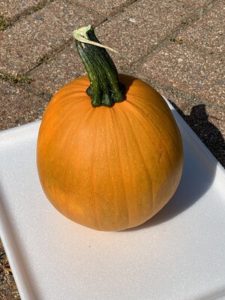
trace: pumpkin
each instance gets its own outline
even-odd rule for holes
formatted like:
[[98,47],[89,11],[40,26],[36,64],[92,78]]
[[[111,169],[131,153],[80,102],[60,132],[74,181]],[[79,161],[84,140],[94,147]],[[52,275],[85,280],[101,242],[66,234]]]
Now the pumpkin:
[[95,45],[76,41],[78,51],[85,65],[88,75],[75,79],[60,89],[53,97],[48,105],[43,117],[39,131],[37,146],[37,166],[41,184],[46,195],[55,208],[68,218],[78,223],[98,230],[117,231],[137,226],[147,221],[166,205],[177,189],[181,177],[183,164],[183,153],[181,135],[171,112],[166,103],[159,93],[146,83],[136,78],[125,75],[118,75],[116,68],[106,50],[97,46],[98,41],[91,25],[75,31],[87,40],[93,41]]

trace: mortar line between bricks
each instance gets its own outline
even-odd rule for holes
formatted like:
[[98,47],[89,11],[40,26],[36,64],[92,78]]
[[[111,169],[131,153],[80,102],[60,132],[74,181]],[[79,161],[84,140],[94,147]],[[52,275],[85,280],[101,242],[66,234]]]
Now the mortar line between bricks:
[[[47,53],[36,62],[29,70],[21,74],[22,75],[29,76],[29,73],[34,70],[42,64],[53,58],[59,53],[63,51],[66,47],[72,44],[73,40],[72,36],[71,38],[58,47],[54,49],[53,49]],[[120,6],[113,15],[106,17],[99,22],[96,22],[95,28],[96,27],[98,27],[109,20],[109,18],[112,18],[120,14],[124,8],[131,6],[135,3],[142,1],[140,0],[131,0]],[[27,11],[30,13],[24,14],[24,12],[19,16],[27,16],[43,8],[47,5],[57,0],[45,0],[41,2],[43,3],[42,4],[40,8],[40,4],[31,8],[27,9]],[[2,79],[6,81],[10,78],[11,83],[17,83],[20,81],[19,76],[14,76],[5,72],[6,73],[2,73],[3,77]],[[145,56],[139,59],[131,64],[132,65],[142,60]],[[78,5],[82,8],[83,8],[88,11],[87,7],[81,4]],[[102,15],[98,15],[103,17],[105,17]],[[148,56],[150,52],[146,55],[147,56]],[[35,9],[38,7],[40,9]],[[161,43],[158,44],[162,44],[162,41]],[[218,0],[213,0],[216,1]]]
[[[222,52],[218,52],[214,50],[212,50],[205,48],[201,47],[201,44],[200,46],[196,46],[196,45],[188,41],[183,42],[183,41],[176,40],[172,42],[174,42],[174,44],[181,45],[185,46],[193,50],[197,50],[200,53],[204,55],[209,55],[215,58],[221,58],[221,57]],[[223,56],[222,56],[223,59],[225,57]]]
[[85,9],[86,10],[88,10],[92,12],[94,11],[94,12],[99,14],[106,19],[104,20],[107,21],[123,12],[123,9],[126,8],[127,8],[133,4],[142,0],[129,0],[123,4],[120,5],[116,8],[115,8],[113,12],[109,13],[109,15],[106,15],[102,13],[100,13],[96,10],[88,7],[85,5],[81,3],[79,3],[79,6]]
[[5,25],[3,30],[1,31],[5,31],[8,28],[13,26],[19,21],[23,18],[33,14],[34,13],[42,9],[46,6],[53,2],[57,1],[55,0],[44,0],[39,3],[40,4],[34,5],[23,10],[20,14],[16,15],[12,18],[8,20],[8,19],[3,16],[3,17],[7,24]]
[[[0,71],[0,77],[2,80],[10,82],[12,84],[20,84],[22,80],[22,84],[23,82],[23,78],[21,81],[21,78],[26,77],[28,77],[29,80],[29,76],[30,72],[34,70],[44,63],[52,59],[54,59],[55,56],[61,52],[67,47],[68,47],[73,43],[74,39],[72,36],[72,32],[71,35],[71,37],[67,40],[63,42],[62,43],[62,44],[57,47],[56,48],[49,51],[44,55],[27,71],[17,76],[12,75],[9,73]],[[101,21],[96,21],[96,23],[92,24],[96,27],[100,25],[106,21],[106,19],[102,19]]]
[[[53,50],[42,57],[40,59],[35,65],[26,72],[25,71],[24,75],[29,76],[29,73],[37,68],[42,64],[52,59],[58,54],[63,51],[66,47],[68,47],[72,44],[74,40],[72,36],[70,39],[58,47],[59,48],[53,49]],[[117,11],[111,16],[110,17],[114,17],[118,15],[123,11],[120,10],[133,4],[142,0],[131,0],[127,3],[124,4],[126,5],[121,5]],[[100,26],[104,23],[108,21],[109,19],[109,17],[103,15],[100,15],[97,11],[96,13],[105,18],[93,25],[96,28]],[[88,8],[85,6],[79,3],[79,7],[80,7],[88,11]]]
[[[51,54],[48,53],[40,59],[38,63],[37,63],[30,69],[26,72],[24,74],[29,76],[29,73],[34,70],[42,64],[52,59],[58,54],[64,50],[67,46],[69,47],[73,42],[73,38],[71,37],[68,41],[61,46],[60,45],[57,49],[53,49],[50,53]],[[96,22],[93,26],[96,28],[100,26],[104,23],[108,21],[109,19],[118,15],[122,12],[122,9],[128,7],[137,2],[141,1],[142,0],[131,0],[126,3],[119,6],[118,10],[115,11],[112,15],[106,16],[100,14],[96,11],[94,10],[95,12],[105,18],[98,22]],[[79,3],[79,7],[80,7],[88,11],[89,9],[85,6],[84,5]]]
[[211,10],[216,3],[220,1],[221,0],[210,0],[205,6],[201,7],[200,7],[193,13],[189,15],[181,21],[181,23],[169,34],[158,43],[154,46],[150,47],[148,53],[134,61],[130,64],[130,67],[133,67],[134,65],[141,64],[145,63],[149,56],[153,56],[160,51],[169,44],[172,40],[176,40],[176,38],[181,32],[182,31],[190,27],[196,22],[202,18],[205,14]]
[[125,9],[131,6],[135,3],[142,1],[140,0],[128,0],[128,1],[123,4],[122,4],[116,9],[115,10],[115,11],[110,14],[109,15],[110,20],[113,17],[118,15],[123,12],[123,9]]
[[[24,73],[24,75],[29,76],[30,72],[31,72],[37,68],[44,63],[45,63],[53,59],[54,59],[55,56],[60,53],[65,49],[70,46],[71,46],[74,41],[74,38],[71,36],[68,40],[58,47],[50,51],[40,58],[38,62],[35,63],[28,71]],[[104,23],[105,20],[104,20],[100,22],[100,24]]]
[[0,75],[0,83],[5,81],[6,82],[11,85],[15,87],[18,87],[22,89],[27,91],[28,92],[33,94],[33,95],[46,97],[48,98],[53,95],[49,94],[51,93],[45,93],[47,92],[40,91],[36,89],[32,86],[31,88],[30,83],[32,82],[28,81],[31,79],[29,78],[8,78],[8,80],[5,80],[4,76],[1,72]]
[[28,71],[23,74],[29,77],[29,73],[37,68],[44,63],[53,59],[54,59],[55,56],[61,52],[67,47],[68,47],[72,44],[73,40],[73,39],[72,35],[70,38],[58,47],[54,49],[53,49],[40,58]]
[[[67,47],[71,45],[73,41],[72,36],[71,38],[58,47],[50,51],[40,58],[36,64],[26,72],[23,73],[18,76],[14,76],[10,74],[5,72],[0,73],[1,79],[5,81],[9,81],[13,84],[17,84],[21,81],[20,77],[27,76],[29,77],[29,73],[34,70],[42,64],[54,58],[57,54],[61,52]],[[200,18],[195,18],[191,23],[185,24],[177,27],[172,33],[173,34],[168,35],[155,46],[151,47],[151,49],[148,53],[137,60],[131,63],[130,66],[131,67],[135,65],[140,62],[140,63],[144,63],[149,56],[149,55],[153,55],[161,50],[171,39],[176,37],[180,32],[182,30],[188,27],[198,20]],[[135,3],[142,1],[140,0],[131,0],[125,5],[121,5],[119,10],[117,10],[115,14],[111,17],[114,17],[120,14],[123,8],[131,6]],[[211,7],[212,3],[218,2],[220,0],[212,0],[206,4],[206,8],[203,10],[205,14]],[[94,27],[98,27],[109,20],[107,17],[93,25]],[[46,3],[40,9],[44,8],[47,5],[57,0],[45,0],[41,3]],[[191,15],[190,15],[182,21],[188,20]],[[79,4],[79,6],[87,10],[87,8]],[[203,8],[200,8],[196,11],[198,12]],[[38,9],[32,11],[34,12],[40,10]],[[198,13],[193,14],[197,17]],[[32,10],[31,8],[27,10]],[[208,10],[207,8],[210,6]],[[98,15],[103,16],[104,15]],[[32,13],[28,14],[29,15]]]

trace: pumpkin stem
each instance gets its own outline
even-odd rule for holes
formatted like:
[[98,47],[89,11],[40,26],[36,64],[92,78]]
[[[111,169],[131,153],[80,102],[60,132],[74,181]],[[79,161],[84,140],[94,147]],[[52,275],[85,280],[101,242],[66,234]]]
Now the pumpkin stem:
[[124,87],[119,81],[118,73],[116,68],[111,58],[107,52],[106,49],[116,52],[116,51],[108,47],[101,44],[100,43],[95,35],[93,27],[91,25],[83,27],[73,32],[73,35],[75,39],[78,52],[83,62],[88,75],[90,81],[90,85],[87,90],[87,94],[91,97],[93,107],[104,105],[105,106],[113,106],[115,102],[120,102],[124,100]]

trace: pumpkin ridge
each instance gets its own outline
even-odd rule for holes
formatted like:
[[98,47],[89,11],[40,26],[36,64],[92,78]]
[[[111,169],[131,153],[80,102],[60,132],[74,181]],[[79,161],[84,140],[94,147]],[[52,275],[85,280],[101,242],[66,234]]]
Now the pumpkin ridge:
[[[105,159],[106,161],[110,161],[110,159],[109,150],[107,146],[109,145],[108,129],[106,125],[104,132],[105,144]],[[110,163],[108,163],[108,169],[107,167],[108,173],[108,182],[109,184],[112,188],[113,190],[113,183],[110,165]],[[107,112],[104,112],[106,113],[102,116],[105,118],[102,118],[102,121],[105,125],[107,121],[107,116],[106,118]],[[114,196],[112,197],[113,199],[114,201]],[[114,204],[115,206],[115,203],[113,200]]]
[[[55,95],[52,103],[58,102],[59,103],[62,105],[70,105],[70,102],[75,100],[74,104],[78,104],[84,102],[85,100],[86,102],[88,97],[85,95],[84,91],[76,92],[78,91],[72,91],[65,93],[64,91],[62,95],[61,94],[57,94]],[[77,98],[79,95],[79,99]]]
[[148,181],[150,185],[150,189],[149,189],[151,192],[151,198],[152,210],[154,207],[154,196],[152,184],[152,174],[151,174],[146,166],[145,161],[145,159],[142,152],[140,147],[134,130],[133,129],[132,122],[131,124],[130,119],[127,114],[127,111],[121,110],[126,118],[130,128],[131,134],[132,132],[133,139],[135,143],[142,162],[142,165],[144,169],[147,176],[147,178],[151,178]]
[[[113,193],[113,200],[115,212],[117,212],[119,211],[118,207],[118,203],[115,198],[115,188],[113,183],[113,179],[111,167],[111,166],[110,162],[108,165],[109,175],[111,183],[111,185]],[[110,145],[110,143],[108,142],[112,136],[111,137],[112,132],[108,132],[111,130],[108,128],[106,130],[106,136],[105,134],[106,142],[106,146],[107,144],[106,151],[106,160],[110,161],[111,159],[109,155],[109,149],[108,145]],[[105,118],[104,122],[110,121],[108,120],[107,120],[109,117],[111,123],[113,123],[112,116],[112,115],[114,112],[113,106],[112,109],[107,110],[108,115],[109,115],[107,119],[106,115],[105,113]],[[115,214],[115,218],[117,217]],[[115,222],[115,219],[114,220]]]
[[[93,150],[92,154],[91,165],[90,171],[91,175],[91,193],[92,203],[95,213],[95,219],[96,225],[101,231],[101,226],[99,216],[98,210],[99,211],[97,206],[95,194],[94,181],[94,165],[95,159],[94,161],[95,155],[95,151],[96,149],[95,144],[96,146],[97,132],[97,128],[98,128],[97,126],[94,130],[93,142],[92,146]],[[94,115],[95,111],[94,111],[92,116],[94,117]]]
[[[61,112],[59,109],[60,116],[57,117],[57,121],[55,125],[54,131],[58,131],[65,126],[62,125],[70,119],[72,119],[75,121],[71,122],[71,123],[69,128],[67,128],[68,135],[69,133],[69,129],[73,131],[76,132],[76,130],[78,130],[83,122],[84,121],[86,122],[90,116],[89,115],[91,114],[92,110],[91,105],[86,111],[85,110],[85,108],[83,108],[83,101],[78,102],[80,103],[76,103],[76,105],[73,105],[68,111],[67,107],[63,106],[63,111],[61,108]],[[75,119],[72,117],[77,114],[77,111],[84,111],[85,111],[85,112],[83,118],[80,118],[81,122],[77,122],[77,118]],[[56,105],[60,107],[61,107],[61,103],[57,103]],[[74,129],[74,124],[76,124],[75,128]],[[61,137],[64,138],[64,136]],[[68,105],[69,107],[69,102]]]
[[[138,106],[134,103],[130,102],[127,102],[132,105],[137,109],[135,110],[140,112],[139,113],[137,116],[139,115],[140,117],[146,121],[150,121],[151,122],[151,126],[157,131],[159,136],[164,136],[164,134],[162,134],[162,132],[156,124],[156,122],[153,122],[150,117],[149,119],[149,114],[147,114]],[[167,150],[167,148],[162,138],[161,139],[161,143],[163,144],[163,148],[164,148],[167,154],[167,157],[171,167],[173,166],[173,164],[171,160],[170,156]],[[146,127],[139,121],[141,126],[146,130]],[[136,111],[132,109],[133,113]],[[149,135],[146,131],[147,136],[149,136]],[[137,114],[136,112],[135,114]],[[138,117],[137,118],[138,120]]]
[[[71,149],[75,148],[76,142],[76,138],[72,139],[70,137],[69,142],[68,144],[67,140],[71,135],[71,131],[73,131],[75,136],[77,134],[76,133],[82,125],[82,124],[88,120],[92,114],[92,109],[90,108],[83,117],[80,117],[80,120],[76,120],[76,125],[74,128],[74,123],[71,123],[69,127],[67,127],[67,130],[60,130],[61,124],[61,123],[58,123],[58,126],[54,128],[55,135],[53,135],[53,141],[57,136],[57,139],[62,141],[63,142],[58,144],[62,147],[56,151],[57,155],[54,159],[61,160],[62,156],[63,157],[65,166],[64,170],[64,174],[62,176],[62,168],[60,168],[60,174],[59,178],[61,178],[61,176],[67,177],[66,175],[69,169],[71,158],[69,155],[65,155],[65,151],[69,153],[72,153]],[[65,188],[63,184],[62,186],[59,181],[57,186],[61,189],[60,190],[64,192]],[[61,119],[67,120],[68,116],[64,114],[64,118],[60,119],[62,122],[63,125],[63,120]],[[68,207],[68,211],[64,211],[67,216],[70,209]],[[65,148],[64,145],[65,144],[69,145],[69,147]],[[68,111],[68,114],[71,114],[72,110]],[[58,178],[58,174],[57,176],[53,176]],[[75,109],[74,105],[73,108]]]
[[[146,120],[146,114],[143,114],[142,110],[137,107],[136,108],[138,109],[133,109],[132,107],[132,112],[137,115],[136,116],[137,120],[139,121],[141,126],[145,129],[148,127],[143,126],[144,122],[142,122],[145,121],[145,122],[149,121],[148,117]],[[173,157],[170,157],[166,143],[163,138],[160,139],[162,146],[166,154],[168,163],[170,167],[169,170],[173,170],[175,167],[174,165],[175,161]],[[173,145],[174,143],[173,147],[177,147],[176,148],[181,146],[181,152],[179,153],[182,153],[182,143],[180,146],[179,139],[179,130],[175,122],[175,127],[174,129],[176,133],[175,134],[177,137],[177,141],[179,144],[175,143],[173,136],[170,135]],[[161,137],[163,137],[165,133],[163,134],[162,135],[161,131],[157,125],[156,127],[156,123],[158,122],[152,122],[152,120],[150,120],[153,127],[154,128],[155,128]],[[146,133],[148,137],[151,141],[151,136],[149,136],[149,132],[147,130]],[[176,161],[180,160],[180,157],[176,157]],[[141,117],[143,121],[142,121],[137,119],[139,119],[138,116]],[[169,134],[167,130],[166,135],[168,135]],[[171,175],[169,174],[168,174],[167,177]],[[132,106],[129,105],[131,109]]]
[[[124,174],[125,176],[123,169],[122,161],[118,139],[119,139],[117,131],[116,132],[116,140],[118,156],[118,163],[120,167],[119,169],[121,170],[122,174],[121,179],[121,183],[123,191],[124,197],[126,203],[127,221],[127,228],[129,228],[131,223],[131,219],[130,215],[128,199],[127,198],[125,185],[124,180]],[[118,122],[118,116],[116,119],[114,116],[115,111],[113,107],[111,111],[112,122],[113,122],[115,126],[113,127],[117,128],[121,128],[122,126],[123,125]],[[119,125],[121,126],[118,126]]]
[[[151,113],[157,114],[159,113],[164,115],[162,116],[168,117],[168,114],[167,107],[165,108],[165,105],[167,106],[166,102],[164,106],[163,104],[163,109],[164,107],[165,109],[164,111],[160,105],[160,109],[156,104],[150,102],[152,101],[150,99],[148,103],[147,102],[143,103],[143,98],[139,96],[133,96],[128,98],[130,99],[126,101],[128,103],[141,111],[143,115],[149,116],[149,112],[147,111],[151,111]],[[165,100],[160,100],[163,101]],[[147,103],[147,108],[146,106]],[[170,114],[170,111],[169,112]]]

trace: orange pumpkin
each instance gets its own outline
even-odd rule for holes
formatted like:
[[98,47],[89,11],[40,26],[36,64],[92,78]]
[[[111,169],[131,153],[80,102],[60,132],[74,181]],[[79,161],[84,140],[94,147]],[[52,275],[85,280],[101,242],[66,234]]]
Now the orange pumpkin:
[[[60,212],[72,220],[83,225],[100,230],[121,230],[137,226],[145,222],[158,212],[171,198],[175,192],[181,177],[183,162],[183,155],[181,138],[178,128],[169,108],[163,98],[151,87],[142,81],[132,77],[114,74],[118,80],[117,87],[123,87],[122,98],[112,102],[112,99],[116,94],[108,82],[108,96],[103,96],[105,103],[99,102],[93,106],[90,100],[90,94],[94,95],[94,80],[98,77],[88,73],[89,77],[85,76],[74,80],[59,90],[50,102],[44,114],[39,132],[37,148],[37,163],[40,180],[44,191],[51,202]],[[78,52],[82,46],[86,53],[91,50],[104,56],[105,50],[92,45],[88,45],[78,42]],[[92,28],[88,27],[87,34],[88,39],[94,35]],[[104,93],[100,91],[95,99],[99,100]],[[89,73],[91,68],[86,67]],[[89,89],[89,95],[85,92]],[[108,54],[104,57],[109,59]]]

